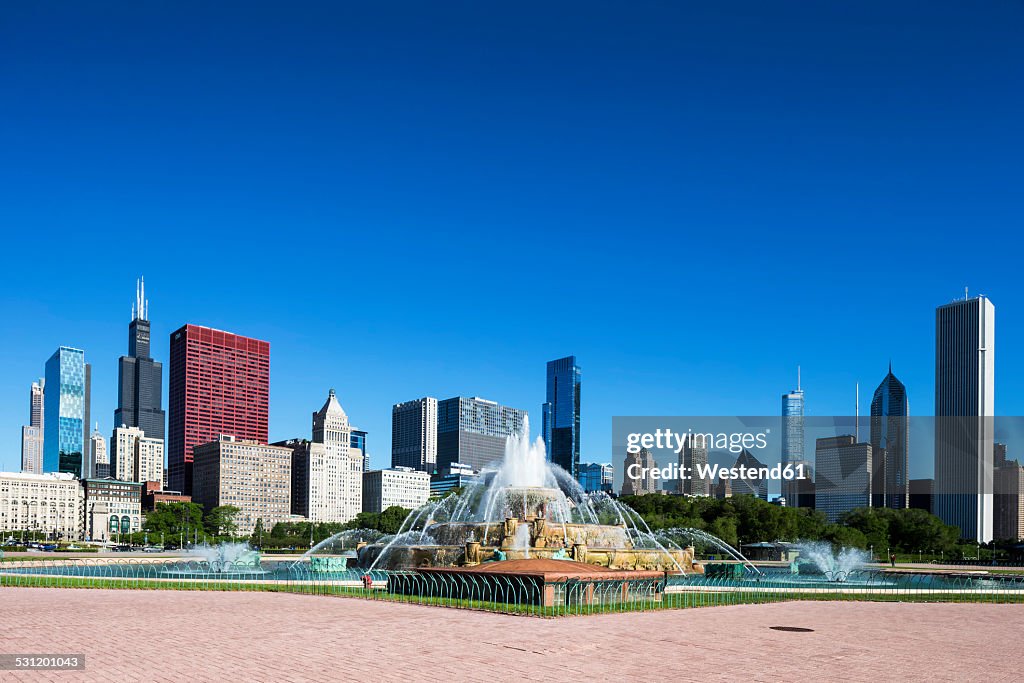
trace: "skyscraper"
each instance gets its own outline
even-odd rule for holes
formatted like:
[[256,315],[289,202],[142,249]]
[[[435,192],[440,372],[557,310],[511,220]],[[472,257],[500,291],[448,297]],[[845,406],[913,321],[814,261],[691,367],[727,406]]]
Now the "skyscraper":
[[579,474],[578,469],[580,461],[580,408],[581,368],[577,365],[575,355],[547,362],[546,401],[543,406],[542,436],[546,446],[548,460],[558,465],[576,478]]
[[830,522],[836,522],[844,514],[856,508],[871,506],[872,477],[873,469],[871,444],[857,442],[853,434],[816,439],[815,461],[816,465],[815,494],[815,508],[823,511]]
[[82,477],[86,449],[90,442],[89,424],[90,410],[91,368],[85,361],[84,351],[62,345],[48,360],[45,367],[44,413],[43,421],[44,427],[44,471],[72,473],[77,477]]
[[678,453],[678,463],[682,471],[687,475],[678,480],[678,492],[685,495],[700,496],[710,496],[713,481],[709,479],[701,479],[697,468],[708,465],[708,450],[704,435],[693,435],[698,438],[688,438]]
[[893,374],[890,362],[889,372],[874,392],[870,408],[870,441],[872,448],[873,473],[872,478],[872,507],[909,508],[909,403],[904,385]]
[[391,463],[392,467],[406,467],[431,473],[436,469],[438,447],[437,442],[438,402],[436,398],[426,397],[399,403],[393,406],[392,419],[392,450]]
[[168,463],[168,487],[191,495],[193,451],[194,446],[215,441],[222,435],[230,435],[239,440],[265,444],[268,436],[269,406],[270,346],[268,342],[209,328],[189,324],[173,332],[170,339],[169,395],[169,413],[167,441]]
[[656,493],[658,489],[658,481],[653,475],[652,471],[657,466],[654,458],[646,448],[642,448],[638,453],[626,453],[623,464],[623,484],[621,490],[621,495],[644,495]]
[[94,478],[98,477],[97,471],[98,463],[105,462],[109,462],[107,451],[107,444],[106,440],[100,432],[97,422],[91,435],[89,453],[86,466],[83,473],[83,478]]
[[934,466],[935,476],[933,512],[946,523],[960,527],[963,538],[988,543],[993,537],[993,447],[995,307],[985,296],[955,301],[936,309],[935,461]]
[[580,484],[587,493],[602,491],[611,493],[613,485],[613,465],[610,463],[580,463],[578,480]]
[[[768,500],[768,483],[766,478],[750,474],[745,478],[738,478],[733,480],[731,486],[732,495],[752,495],[766,501]],[[738,468],[745,467],[749,470],[759,470],[766,466],[748,450],[743,449],[737,457],[734,467]]]
[[39,474],[43,473],[43,440],[44,388],[45,380],[41,378],[38,382],[33,382],[30,389],[30,416],[29,423],[22,428],[22,443],[21,447],[22,465],[22,472]]
[[323,444],[325,456],[322,461],[312,460],[308,473],[310,507],[306,515],[312,520],[330,522],[343,522],[354,518],[362,509],[362,483],[363,465],[361,453],[352,447],[349,419],[336,397],[332,388],[325,403],[319,411],[313,413],[312,426],[312,441],[316,444]]
[[[799,366],[797,389],[782,395],[782,465],[795,465],[803,464],[807,467],[804,450],[805,426],[805,412],[804,393],[801,387]],[[781,493],[790,507],[809,507],[812,503],[804,493],[806,486],[800,486],[806,482],[792,480],[782,480]]]
[[489,464],[497,462],[503,457],[506,440],[510,435],[522,433],[527,417],[527,411],[500,405],[496,402],[476,397],[456,397],[438,402],[437,445],[437,467],[440,472],[451,467],[452,463],[461,463],[479,471]]
[[148,301],[145,297],[144,280],[140,278],[137,283],[136,300],[132,310],[132,320],[129,325],[128,356],[120,356],[118,368],[118,397],[114,417],[114,426],[124,425],[141,429],[147,438],[165,440],[165,414],[162,408],[162,364],[150,358],[150,327]]

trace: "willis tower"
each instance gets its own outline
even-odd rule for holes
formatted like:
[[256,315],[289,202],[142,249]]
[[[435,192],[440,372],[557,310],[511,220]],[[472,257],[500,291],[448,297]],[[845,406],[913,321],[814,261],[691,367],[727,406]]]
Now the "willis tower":
[[148,316],[148,301],[145,297],[144,278],[137,281],[136,298],[129,327],[129,342],[128,355],[120,357],[118,375],[118,405],[114,414],[114,428],[124,425],[141,429],[146,437],[163,440],[165,436],[165,413],[161,406],[162,396],[162,363],[153,360],[150,356],[150,322]]

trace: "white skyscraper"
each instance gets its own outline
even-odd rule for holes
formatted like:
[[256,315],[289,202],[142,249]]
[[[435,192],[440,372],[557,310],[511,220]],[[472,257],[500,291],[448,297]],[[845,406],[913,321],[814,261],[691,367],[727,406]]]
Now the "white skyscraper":
[[299,443],[294,446],[293,465],[294,477],[293,512],[305,516],[312,521],[325,522],[343,522],[354,518],[362,509],[362,488],[363,456],[360,450],[352,445],[350,423],[332,388],[323,407],[312,415],[312,443]]
[[964,539],[986,542],[993,539],[993,447],[995,307],[985,296],[967,298],[936,308],[935,475],[933,510],[945,523],[960,527]]
[[91,436],[90,442],[90,446],[83,473],[83,478],[92,478],[97,476],[97,464],[103,462],[109,462],[107,451],[107,444],[106,440],[99,431],[97,422]]
[[43,414],[44,380],[40,378],[39,382],[33,382],[30,391],[30,417],[29,424],[22,427],[22,444],[21,451],[23,472],[39,474],[43,473]]

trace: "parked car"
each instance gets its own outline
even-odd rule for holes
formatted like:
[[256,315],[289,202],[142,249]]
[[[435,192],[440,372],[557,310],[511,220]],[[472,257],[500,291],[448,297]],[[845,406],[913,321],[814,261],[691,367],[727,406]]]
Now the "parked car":
[[144,546],[143,551],[149,553],[153,553],[162,552],[164,549],[159,546],[148,545],[150,546]]

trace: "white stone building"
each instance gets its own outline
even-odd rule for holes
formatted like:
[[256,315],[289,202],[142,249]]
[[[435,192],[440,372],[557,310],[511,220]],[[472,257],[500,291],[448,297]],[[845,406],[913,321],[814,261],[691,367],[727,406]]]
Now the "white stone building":
[[0,473],[0,535],[4,539],[13,532],[28,531],[41,532],[54,539],[76,540],[81,538],[83,518],[83,491],[77,479],[70,473],[39,474],[19,472],[15,473]]
[[396,467],[388,469],[368,471],[363,474],[363,512],[381,512],[392,506],[398,506],[409,509],[415,509],[425,504],[430,496],[430,474],[407,467]]

